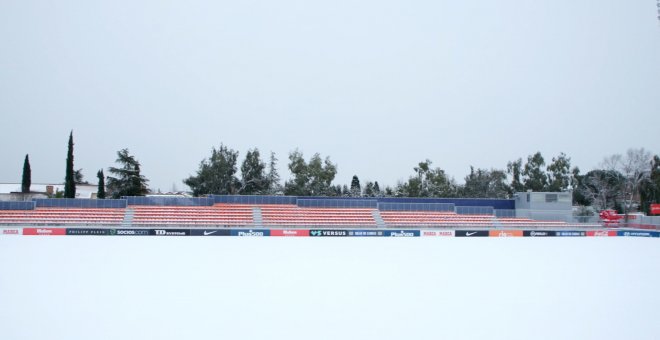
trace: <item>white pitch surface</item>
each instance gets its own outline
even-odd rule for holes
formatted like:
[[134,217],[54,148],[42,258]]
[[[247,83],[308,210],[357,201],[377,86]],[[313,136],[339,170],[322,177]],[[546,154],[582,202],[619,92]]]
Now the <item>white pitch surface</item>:
[[141,339],[380,339],[660,339],[660,240],[643,238],[297,238],[180,237],[15,237],[0,237],[0,339]]

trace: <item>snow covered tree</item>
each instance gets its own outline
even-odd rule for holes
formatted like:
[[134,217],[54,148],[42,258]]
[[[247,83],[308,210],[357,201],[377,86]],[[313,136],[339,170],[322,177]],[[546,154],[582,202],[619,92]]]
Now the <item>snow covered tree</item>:
[[273,195],[280,195],[283,193],[283,189],[280,183],[280,178],[277,167],[277,163],[278,159],[276,157],[274,152],[271,152],[270,157],[268,168],[268,172],[266,176],[268,183],[268,194]]
[[616,170],[608,170],[599,169],[588,172],[581,177],[580,184],[577,189],[579,197],[583,197],[582,201],[583,205],[594,205],[598,210],[610,209],[619,207],[622,199],[623,189],[625,182],[624,176]]
[[414,169],[416,174],[410,177],[407,182],[399,183],[395,189],[397,197],[451,197],[457,194],[457,188],[456,183],[445,174],[444,170],[437,167],[431,168],[432,161],[428,160],[421,162]]
[[365,185],[363,196],[366,197],[375,197],[374,186],[374,185],[371,181],[367,181]]
[[507,173],[512,176],[510,187],[513,192],[521,192],[525,190],[524,186],[521,180],[522,170],[522,160],[520,158],[512,162],[508,162],[507,167]]
[[23,193],[28,193],[30,192],[31,180],[31,169],[29,161],[29,156],[26,154],[24,161],[22,176],[22,180],[21,191]]
[[540,191],[545,191],[547,187],[547,176],[543,168],[545,166],[545,162],[540,152],[538,152],[533,155],[529,156],[522,173],[524,177],[524,181],[523,181],[525,190]]
[[117,152],[117,157],[116,161],[121,167],[110,167],[109,172],[117,177],[108,176],[107,180],[108,184],[108,188],[111,193],[113,198],[119,198],[123,196],[143,196],[150,192],[147,186],[148,181],[140,172],[140,163],[134,156],[130,155],[128,149],[123,149]]
[[506,175],[504,171],[500,170],[475,169],[471,166],[469,175],[465,177],[465,184],[462,188],[462,197],[495,198],[506,198],[510,197],[511,192],[509,187],[506,182]]
[[567,191],[573,182],[570,162],[570,158],[568,157],[563,152],[557,157],[552,159],[552,163],[547,166],[547,170],[548,186],[546,191],[555,192],[560,192]]
[[219,149],[212,148],[211,158],[201,160],[196,176],[191,176],[182,181],[191,188],[194,196],[198,196],[210,194],[217,194],[222,195],[231,194],[235,194],[240,186],[240,182],[236,177],[238,152],[231,149],[221,144]]
[[303,157],[303,155],[300,151],[296,150],[290,153],[289,158],[290,162],[288,166],[292,174],[292,178],[286,182],[284,190],[286,195],[305,196],[321,196],[330,195],[334,189],[331,184],[337,172],[337,166],[332,163],[328,157],[323,161],[318,153],[313,156],[308,164]]
[[250,195],[259,195],[267,193],[269,188],[269,180],[267,174],[265,173],[266,165],[262,160],[261,162],[259,150],[255,148],[254,150],[248,150],[246,157],[241,166],[241,173],[242,177],[241,182],[241,188],[237,191],[241,194]]
[[359,179],[357,175],[354,175],[352,178],[350,190],[351,192],[351,196],[353,197],[357,197],[361,196],[361,187]]
[[641,183],[640,188],[640,200],[641,210],[648,214],[650,213],[650,204],[656,204],[660,203],[660,157],[656,155],[651,163],[651,167],[650,174],[646,180]]

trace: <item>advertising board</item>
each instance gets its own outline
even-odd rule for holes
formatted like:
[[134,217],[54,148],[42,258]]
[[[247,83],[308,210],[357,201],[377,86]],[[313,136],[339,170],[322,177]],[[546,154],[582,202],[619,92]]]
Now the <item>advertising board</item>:
[[108,235],[113,236],[146,236],[150,235],[150,230],[146,229],[109,229],[108,234]]
[[454,237],[454,230],[421,230],[420,232],[420,236],[423,237]]
[[383,231],[381,230],[349,230],[348,232],[348,236],[357,237],[379,237],[383,236]]
[[337,229],[317,229],[315,230],[310,230],[310,236],[313,237],[342,237],[349,236],[348,231],[349,230]]
[[418,230],[387,230],[383,232],[383,236],[390,237],[419,237],[420,235],[420,231]]
[[489,236],[492,237],[522,237],[523,235],[523,231],[519,230],[490,230],[489,232]]
[[617,236],[624,237],[660,237],[660,232],[656,231],[631,231],[623,230],[617,232]]
[[149,234],[153,236],[189,236],[190,234],[190,230],[188,229],[149,229]]
[[552,237],[556,236],[556,231],[536,230],[527,230],[523,231],[523,236],[526,237]]
[[66,231],[66,235],[83,236],[100,236],[109,235],[109,229],[89,228],[67,228]]
[[586,232],[586,236],[593,237],[612,237],[617,236],[617,231],[613,230],[590,230]]
[[66,229],[64,228],[23,228],[23,235],[28,235],[49,236],[53,236],[66,235]]
[[190,235],[193,236],[230,236],[231,234],[231,230],[229,229],[192,229]]
[[231,236],[250,237],[259,237],[270,236],[270,230],[268,229],[232,229],[231,232]]
[[0,236],[15,236],[22,235],[22,230],[19,228],[0,228]]
[[650,215],[660,215],[660,204],[651,204],[650,207]]
[[455,233],[455,237],[488,237],[489,235],[489,231],[487,230],[456,230]]
[[309,230],[297,229],[271,229],[270,232],[270,236],[289,237],[305,237],[309,236]]
[[556,236],[561,237],[582,237],[586,236],[586,232],[584,231],[556,231]]

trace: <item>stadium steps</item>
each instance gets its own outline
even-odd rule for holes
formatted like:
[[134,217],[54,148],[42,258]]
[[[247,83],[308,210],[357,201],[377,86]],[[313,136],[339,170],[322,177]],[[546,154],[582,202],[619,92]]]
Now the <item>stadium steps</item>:
[[263,218],[262,214],[261,209],[259,206],[255,206],[252,208],[254,225],[256,227],[263,227]]
[[492,218],[492,222],[494,227],[497,228],[502,228],[503,226],[502,224],[496,216],[494,215]]
[[124,218],[122,222],[122,227],[128,227],[132,226],[134,214],[134,209],[132,208],[127,208],[125,211]]
[[381,215],[379,210],[377,209],[376,209],[372,211],[372,215],[374,219],[376,222],[378,228],[386,228],[386,224]]

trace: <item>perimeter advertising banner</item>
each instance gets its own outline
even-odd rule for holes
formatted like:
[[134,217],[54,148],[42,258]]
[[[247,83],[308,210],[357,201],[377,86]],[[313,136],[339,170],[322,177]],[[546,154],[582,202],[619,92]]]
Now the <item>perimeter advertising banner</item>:
[[305,237],[309,236],[309,230],[297,229],[274,229],[270,230],[270,236],[289,237]]
[[259,237],[270,236],[270,230],[268,229],[232,229],[231,232],[231,236],[252,237]]
[[650,207],[650,214],[653,215],[660,215],[660,204],[651,204]]
[[616,236],[627,237],[660,237],[660,232],[656,231],[618,231]]
[[557,231],[556,234],[556,236],[561,237],[582,237],[586,236],[586,232],[584,231]]
[[455,232],[455,236],[458,237],[488,237],[489,235],[489,231],[487,230],[456,230]]
[[66,229],[64,228],[23,228],[23,235],[27,235],[50,236],[55,236],[66,235]]
[[15,236],[22,235],[22,231],[21,228],[0,228],[0,236]]
[[384,231],[383,236],[390,237],[419,237],[420,235],[420,231],[418,230],[388,230]]
[[310,230],[310,236],[313,237],[342,237],[349,236],[348,231],[349,230],[337,229],[323,229],[321,230]]
[[555,237],[556,235],[556,231],[536,230],[527,230],[523,231],[523,236],[526,237]]
[[66,231],[66,235],[85,236],[100,236],[109,235],[109,229],[89,228],[67,228]]
[[382,230],[349,230],[348,232],[348,236],[357,237],[379,237],[384,236]]
[[113,236],[149,236],[150,234],[150,230],[148,229],[109,229],[109,231],[108,235]]
[[586,232],[586,236],[593,237],[612,237],[617,236],[617,231],[611,230],[599,230],[593,231],[595,230],[591,230]]
[[229,229],[192,229],[190,235],[193,236],[231,236],[231,230]]
[[190,229],[149,229],[149,234],[153,236],[189,236],[190,234]]
[[421,230],[420,232],[420,236],[423,237],[454,237],[454,230]]
[[519,230],[490,230],[489,232],[489,236],[492,237],[522,237],[523,235],[523,231]]

